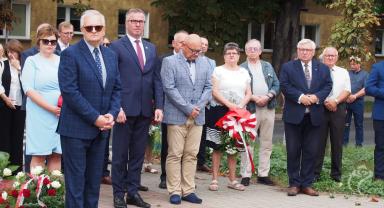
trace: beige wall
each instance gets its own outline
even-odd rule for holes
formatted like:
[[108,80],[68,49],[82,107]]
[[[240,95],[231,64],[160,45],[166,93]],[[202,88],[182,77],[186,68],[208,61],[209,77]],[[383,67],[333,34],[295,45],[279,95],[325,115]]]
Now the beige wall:
[[[118,1],[110,0],[91,0],[91,7],[99,11],[106,16],[106,35],[110,40],[114,40],[118,38],[117,34],[118,22],[118,10],[127,10],[130,8],[140,8],[149,13],[150,15],[149,38],[158,48],[159,55],[169,50],[167,45],[168,27],[168,23],[161,18],[161,14],[158,9],[150,5],[151,0],[122,0]],[[36,29],[38,25],[45,22],[56,25],[57,13],[57,5],[56,1],[48,0],[31,0],[31,19],[30,40],[21,40],[25,49],[26,49],[32,46],[36,43],[35,37],[36,33]],[[79,0],[64,0],[63,6],[71,6]],[[73,39],[72,43],[76,42],[83,36],[76,34]],[[0,44],[4,42],[4,40],[0,40]],[[86,3],[88,1],[82,1]]]

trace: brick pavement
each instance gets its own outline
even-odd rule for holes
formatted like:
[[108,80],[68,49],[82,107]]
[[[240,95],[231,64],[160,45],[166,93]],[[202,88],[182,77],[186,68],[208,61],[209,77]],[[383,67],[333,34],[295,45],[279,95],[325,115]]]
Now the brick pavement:
[[[159,174],[143,173],[142,180],[143,185],[148,186],[150,191],[140,193],[144,200],[152,205],[152,208],[160,207],[163,208],[246,208],[352,208],[356,207],[366,208],[384,208],[384,200],[382,197],[379,202],[370,202],[370,199],[365,197],[350,197],[346,199],[343,195],[335,195],[335,198],[330,198],[327,193],[323,193],[318,197],[312,197],[301,194],[295,197],[288,197],[285,192],[284,188],[278,187],[272,187],[256,184],[252,184],[243,192],[233,190],[226,188],[227,178],[221,177],[219,181],[219,191],[215,192],[209,191],[208,188],[211,176],[204,173],[198,173],[196,181],[197,185],[197,193],[203,200],[202,205],[194,205],[185,201],[180,205],[171,205],[168,201],[168,195],[166,191],[158,188],[159,178]],[[112,190],[111,186],[102,185],[99,208],[113,208]],[[355,202],[361,203],[361,206],[356,206]],[[159,169],[156,165],[155,167]]]

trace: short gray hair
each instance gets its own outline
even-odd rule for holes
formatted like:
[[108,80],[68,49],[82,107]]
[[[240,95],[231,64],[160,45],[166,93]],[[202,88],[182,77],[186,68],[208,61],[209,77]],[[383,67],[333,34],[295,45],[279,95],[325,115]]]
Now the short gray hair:
[[100,11],[94,10],[87,10],[83,12],[80,19],[80,27],[83,27],[84,25],[84,20],[86,16],[99,16],[101,19],[102,26],[105,26],[105,19],[104,15],[99,12]]
[[133,13],[142,13],[144,16],[145,18],[145,13],[142,9],[138,8],[133,8],[129,9],[126,13],[126,20],[127,20],[129,15]]
[[300,48],[305,45],[309,45],[313,50],[316,49],[316,45],[315,42],[309,39],[304,39],[300,40],[297,44],[297,48]]
[[251,39],[247,41],[245,45],[245,50],[247,50],[250,44],[255,43],[257,45],[258,49],[262,50],[261,49],[261,44],[259,40],[255,39]]

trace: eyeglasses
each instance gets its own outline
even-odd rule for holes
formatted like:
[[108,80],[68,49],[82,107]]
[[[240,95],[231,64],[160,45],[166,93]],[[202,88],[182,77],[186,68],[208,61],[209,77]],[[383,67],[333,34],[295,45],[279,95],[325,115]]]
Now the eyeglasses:
[[86,31],[90,33],[93,32],[94,29],[96,32],[100,32],[103,28],[105,26],[99,25],[95,25],[97,26],[85,26],[83,27]]
[[324,57],[329,58],[336,58],[337,56],[338,55],[326,54],[328,55],[324,55]]
[[72,36],[73,34],[73,32],[60,32],[63,34],[67,36]]
[[185,45],[191,52],[191,53],[195,54],[199,54],[203,51],[200,49],[191,49],[186,43]]
[[247,51],[254,52],[258,52],[260,49],[256,47],[249,47],[248,46]]
[[230,56],[234,55],[232,56],[239,55],[239,53],[231,52],[227,52],[229,53],[225,53],[224,55]]
[[126,20],[132,24],[143,24],[146,22],[143,20]]
[[301,52],[310,52],[314,51],[314,49],[300,48],[297,49]]
[[50,45],[48,44],[53,45],[57,45],[57,40],[56,39],[52,40],[46,39],[40,39],[41,43],[44,45]]

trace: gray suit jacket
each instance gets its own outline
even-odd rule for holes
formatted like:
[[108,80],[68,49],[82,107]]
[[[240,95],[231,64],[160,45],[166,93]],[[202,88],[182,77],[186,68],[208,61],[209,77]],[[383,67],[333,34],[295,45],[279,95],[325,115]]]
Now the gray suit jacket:
[[199,116],[195,118],[195,123],[202,126],[205,122],[205,106],[212,97],[211,86],[211,67],[207,60],[200,57],[197,58],[195,63],[196,69],[196,77],[194,85],[189,75],[189,67],[181,50],[178,54],[164,58],[162,64],[161,73],[161,77],[165,94],[164,115],[163,123],[180,125],[185,124],[194,107],[196,106],[200,108],[200,112]]

